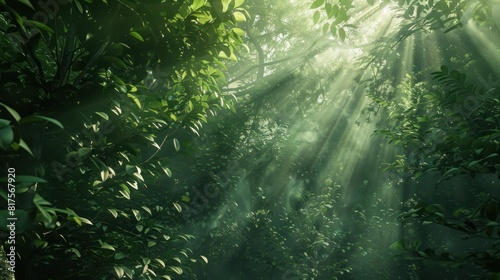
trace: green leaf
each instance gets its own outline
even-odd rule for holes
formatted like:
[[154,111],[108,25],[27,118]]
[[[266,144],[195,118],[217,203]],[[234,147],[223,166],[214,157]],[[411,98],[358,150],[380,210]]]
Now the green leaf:
[[336,37],[337,35],[337,28],[335,23],[332,23],[330,26],[330,31],[333,37]]
[[183,271],[182,268],[175,266],[170,266],[168,267],[176,273],[180,275],[184,272]]
[[137,97],[129,93],[126,95],[133,100],[139,108],[140,109],[142,109],[142,106],[140,102]]
[[339,11],[336,17],[335,23],[338,23],[336,24],[347,21],[348,17],[347,16],[347,12],[345,8],[339,8]]
[[0,119],[0,128],[3,127],[10,125],[11,121],[3,119]]
[[180,149],[180,145],[179,141],[175,138],[173,140],[174,147],[176,151],[179,151]]
[[246,22],[246,16],[242,13],[237,11],[233,13],[234,16],[236,21],[241,22]]
[[205,2],[205,0],[194,0],[193,4],[191,6],[192,11],[195,11],[200,8],[204,6]]
[[343,42],[345,42],[346,37],[346,33],[344,29],[345,28],[340,28],[338,31],[340,40]]
[[137,172],[137,167],[132,165],[126,165],[126,173],[131,176],[135,173]]
[[118,214],[117,210],[115,209],[106,209],[114,216],[112,217],[117,218]]
[[76,4],[78,11],[79,9],[80,14],[84,13],[83,12],[83,8],[81,4],[78,0],[74,0],[75,6]]
[[[449,176],[453,174],[454,175],[458,174],[458,172],[461,170],[458,168],[452,168],[446,172],[442,175],[443,178],[447,178]],[[452,173],[456,173],[457,174],[454,174]]]
[[176,210],[180,213],[182,212],[182,208],[180,204],[179,206],[179,204],[174,202],[173,204]]
[[10,146],[14,139],[14,133],[11,126],[6,126],[2,128],[0,128],[0,148],[4,150],[7,150]]
[[140,221],[142,217],[141,216],[139,211],[135,209],[132,209],[132,212],[137,221]]
[[122,252],[116,252],[114,255],[114,259],[117,260],[123,259],[127,257],[127,254],[126,254]]
[[17,0],[20,2],[31,8],[32,10],[36,10],[35,9],[32,5],[29,0]]
[[21,124],[30,123],[34,122],[43,121],[47,121],[61,128],[62,129],[64,128],[62,124],[57,120],[52,118],[40,115],[29,115],[31,116],[24,117],[18,122]]
[[13,117],[17,122],[21,119],[20,115],[15,110],[4,104],[0,102],[0,105],[4,107]]
[[322,31],[324,36],[328,31],[330,26],[330,23],[326,22],[328,23],[324,23],[323,26]]
[[128,187],[124,184],[120,184],[120,185],[122,188],[123,189],[118,192],[123,195],[125,198],[130,200],[131,196],[130,198],[130,191]]
[[83,147],[78,150],[78,155],[81,157],[83,157],[89,154],[92,150],[92,149],[87,147]]
[[390,245],[390,249],[401,250],[405,250],[406,247],[403,241],[397,241]]
[[167,176],[170,177],[172,176],[172,173],[170,169],[168,168],[163,168],[164,171]]
[[333,5],[332,10],[333,17],[334,15],[335,17],[339,15],[338,14],[340,9],[338,5]]
[[164,269],[166,266],[164,261],[160,259],[155,259],[155,261],[159,263]]
[[142,36],[137,32],[133,31],[132,31],[128,33],[130,34],[128,35],[130,35],[138,40],[142,42],[144,42],[144,40]]
[[104,242],[102,243],[100,248],[114,251],[116,250],[114,247],[107,243]]
[[25,150],[31,155],[33,156],[33,154],[29,147],[25,142],[23,139],[19,139],[20,143],[19,141],[19,146]]
[[319,11],[315,11],[313,16],[313,20],[314,24],[317,24],[319,22],[320,18],[320,13]]
[[221,0],[222,5],[223,7],[222,12],[225,13],[228,9],[229,5],[231,1],[232,0]]
[[46,247],[48,244],[48,242],[44,240],[38,239],[37,239],[33,241],[33,245],[34,244],[36,248],[42,249]]
[[81,217],[76,217],[74,218],[78,218],[81,222],[89,225],[93,225],[93,223],[89,220],[85,218]]
[[40,22],[32,20],[27,20],[27,19],[23,21],[25,22],[27,26],[33,26],[41,30],[45,31],[49,33],[54,33],[54,30],[48,26]]
[[66,253],[71,252],[75,254],[76,256],[80,258],[81,256],[81,254],[78,249],[74,248],[69,248],[71,249],[68,249],[65,251]]
[[200,256],[205,263],[208,264],[208,258],[202,255],[200,255]]
[[38,206],[51,206],[50,202],[47,201],[42,197],[38,194],[35,194],[33,199],[33,203]]
[[324,4],[324,1],[326,0],[315,0],[310,7],[310,9],[314,9],[319,7]]
[[237,0],[233,1],[235,2],[235,8],[239,7],[246,1],[244,0]]
[[102,112],[94,112],[101,117],[106,120],[109,120],[109,117],[106,113]]
[[118,278],[120,279],[123,278],[124,274],[124,272],[123,268],[122,268],[118,266],[114,266],[114,270],[117,277]]

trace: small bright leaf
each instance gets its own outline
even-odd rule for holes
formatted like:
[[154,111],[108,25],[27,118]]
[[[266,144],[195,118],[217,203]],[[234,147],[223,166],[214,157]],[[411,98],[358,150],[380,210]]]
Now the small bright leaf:
[[208,258],[202,255],[200,256],[204,262],[208,264]]
[[114,247],[107,243],[102,243],[101,246],[102,249],[106,249],[110,250],[115,251],[115,248]]
[[183,272],[182,268],[174,266],[170,266],[169,268],[171,269],[176,273],[180,275],[183,273]]
[[137,32],[133,31],[129,33],[131,36],[142,42],[144,42],[144,41],[143,37]]
[[179,151],[180,149],[180,144],[178,140],[179,139],[174,138],[173,141],[174,147],[176,151]]
[[182,212],[182,208],[179,204],[174,202],[173,204],[176,210],[180,213]]
[[121,277],[122,279],[124,275],[124,271],[123,268],[122,268],[118,266],[114,266],[114,270],[116,274],[117,278],[121,279]]

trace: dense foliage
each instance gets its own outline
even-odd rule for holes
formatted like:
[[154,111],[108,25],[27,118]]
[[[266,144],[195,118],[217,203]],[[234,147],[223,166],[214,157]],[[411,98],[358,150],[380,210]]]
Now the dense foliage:
[[[354,0],[274,1],[257,0],[59,1],[0,0],[0,153],[3,183],[15,183],[17,279],[258,279],[423,279],[456,277],[456,268],[464,268],[466,278],[497,278],[500,256],[500,204],[497,187],[500,174],[500,117],[498,53],[499,29],[492,2],[456,0],[396,1]],[[8,237],[9,229],[4,224],[11,187],[1,190],[1,238]],[[16,173],[14,182],[5,173],[14,167]],[[379,163],[389,162],[383,176]]]
[[[234,59],[234,51],[242,41],[237,23],[247,18],[240,2],[219,1],[209,2],[150,1],[146,3],[115,1],[84,1],[37,3],[10,1],[1,3],[2,53],[2,161],[9,167],[16,167],[17,215],[24,220],[18,223],[18,241],[17,251],[20,256],[17,272],[20,279],[69,277],[78,278],[108,279],[114,275],[149,279],[155,277],[170,278],[172,274],[183,274],[190,252],[184,244],[193,236],[179,231],[176,222],[180,209],[169,188],[154,184],[161,175],[171,175],[166,149],[171,153],[180,150],[180,142],[170,136],[177,128],[189,128],[196,133],[209,112],[220,107],[232,108],[232,98],[222,94],[220,87],[224,82],[225,59]],[[2,219],[6,218],[8,212],[2,212]]]

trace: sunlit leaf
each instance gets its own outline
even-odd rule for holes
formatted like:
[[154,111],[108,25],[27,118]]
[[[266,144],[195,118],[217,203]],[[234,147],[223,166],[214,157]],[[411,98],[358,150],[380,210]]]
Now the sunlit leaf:
[[174,147],[176,151],[179,151],[180,149],[180,144],[177,138],[174,138],[173,141]]
[[203,261],[207,264],[208,264],[208,258],[202,255],[200,256]]
[[194,0],[192,6],[191,4],[191,8],[194,12],[195,11],[200,8],[204,6],[205,0]]
[[168,267],[176,273],[180,275],[184,272],[183,271],[182,268],[174,266],[170,266]]
[[165,174],[169,177],[173,176],[172,175],[172,173],[170,169],[165,167],[166,168],[163,168]]
[[128,34],[130,35],[138,40],[142,42],[144,42],[144,41],[143,37],[137,32],[133,31]]
[[180,204],[179,206],[179,204],[174,202],[173,204],[176,210],[180,213],[182,212],[182,208]]
[[166,266],[164,261],[160,259],[155,259],[155,261],[159,263],[164,269]]
[[246,16],[242,13],[237,11],[233,13],[234,16],[236,21],[241,22],[245,22],[246,20]]
[[114,266],[114,270],[117,277],[118,278],[120,279],[123,278],[124,274],[124,272],[123,268],[122,268],[118,266]]
[[115,251],[115,248],[109,244],[104,242],[102,243],[100,248],[110,250]]
[[138,98],[135,96],[129,93],[126,95],[133,100],[136,105],[137,105],[139,109],[142,109],[142,105]]
[[118,214],[117,210],[115,209],[106,209],[114,216],[112,217],[117,218]]
[[239,7],[246,1],[244,0],[234,0],[235,4],[235,8]]
[[224,13],[228,10],[229,4],[230,4],[232,0],[221,0],[222,6],[222,12]]

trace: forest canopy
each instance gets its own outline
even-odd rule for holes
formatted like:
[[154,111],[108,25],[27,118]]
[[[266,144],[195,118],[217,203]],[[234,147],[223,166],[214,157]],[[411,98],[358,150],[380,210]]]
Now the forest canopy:
[[1,279],[500,279],[500,19],[500,2],[455,0],[317,0],[311,1],[219,0],[0,0],[0,193]]

